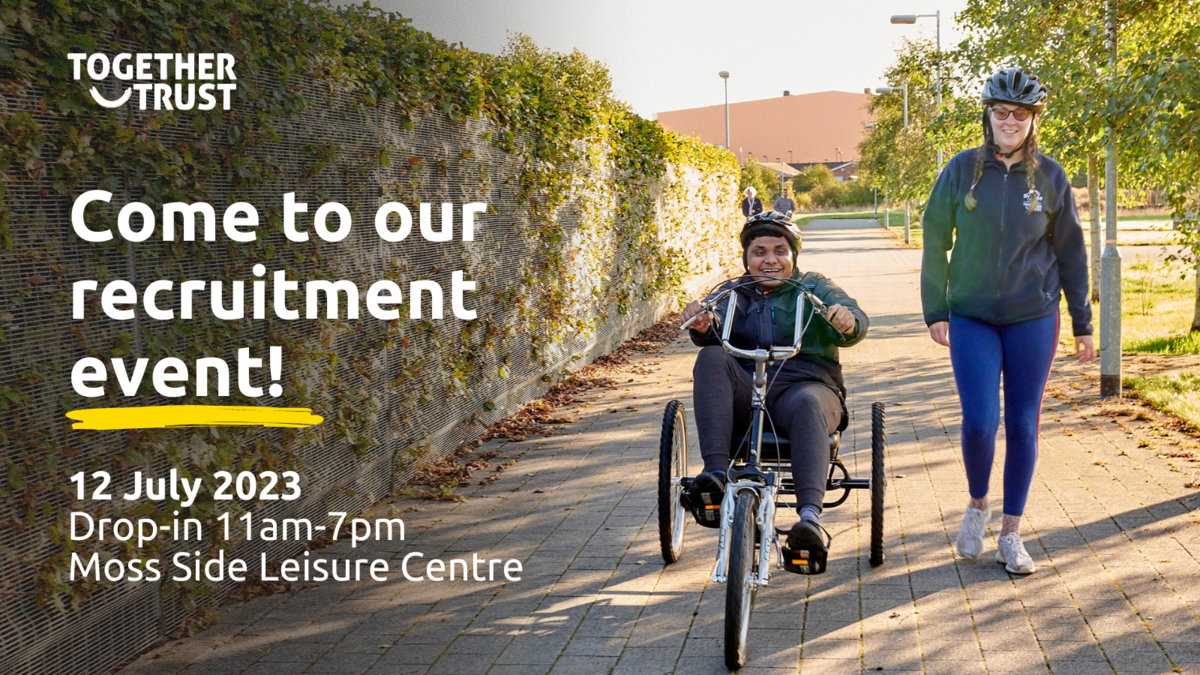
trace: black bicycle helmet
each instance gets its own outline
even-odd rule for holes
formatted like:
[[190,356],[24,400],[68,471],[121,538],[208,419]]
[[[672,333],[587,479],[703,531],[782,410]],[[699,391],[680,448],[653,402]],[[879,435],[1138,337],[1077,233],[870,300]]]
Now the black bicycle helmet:
[[785,214],[771,210],[757,214],[748,219],[741,230],[740,239],[743,250],[743,263],[746,264],[746,250],[754,238],[761,236],[774,236],[783,237],[788,243],[793,253],[793,263],[795,263],[798,253],[801,248],[801,233],[794,221]]
[[1017,68],[1005,68],[994,74],[985,81],[980,96],[981,103],[988,104],[997,102],[1014,104],[1031,109],[1034,113],[1041,114],[1046,108],[1047,90],[1035,75],[1028,74]]

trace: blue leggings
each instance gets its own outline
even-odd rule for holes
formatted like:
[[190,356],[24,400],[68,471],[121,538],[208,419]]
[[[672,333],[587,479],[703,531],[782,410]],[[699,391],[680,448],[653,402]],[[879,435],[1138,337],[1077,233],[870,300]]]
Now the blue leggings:
[[1000,381],[1003,372],[1006,443],[1003,486],[1003,514],[1022,517],[1034,474],[1038,453],[1038,433],[1042,398],[1057,345],[1059,318],[1057,312],[1047,317],[1010,325],[998,326],[954,315],[950,319],[950,353],[962,410],[962,431],[961,442],[970,495],[977,499],[987,496],[995,451],[995,439],[999,423]]

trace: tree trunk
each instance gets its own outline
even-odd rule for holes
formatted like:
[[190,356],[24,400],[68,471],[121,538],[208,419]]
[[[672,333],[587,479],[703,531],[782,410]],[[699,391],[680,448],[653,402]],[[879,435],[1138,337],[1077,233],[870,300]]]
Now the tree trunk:
[[1098,304],[1100,297],[1100,276],[1103,241],[1100,218],[1099,179],[1099,159],[1094,153],[1088,156],[1088,185],[1091,243],[1091,259],[1092,301]]
[[1197,266],[1197,273],[1196,282],[1197,286],[1196,293],[1196,300],[1193,321],[1189,332],[1200,332],[1200,259],[1198,259]]

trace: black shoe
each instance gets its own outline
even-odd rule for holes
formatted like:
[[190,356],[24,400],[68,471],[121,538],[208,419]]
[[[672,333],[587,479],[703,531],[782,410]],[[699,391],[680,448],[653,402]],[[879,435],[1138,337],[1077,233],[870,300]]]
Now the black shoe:
[[828,550],[832,538],[817,522],[810,520],[801,520],[793,526],[788,534],[786,544],[782,550],[785,570],[802,574],[819,574],[825,572]]
[[831,539],[825,530],[815,521],[802,519],[793,525],[788,535],[787,541],[788,547],[794,550],[827,550]]
[[726,478],[725,472],[720,470],[705,471],[692,480],[689,490],[694,494],[711,493],[719,493],[723,495],[725,486]]
[[710,471],[702,473],[692,480],[683,497],[684,504],[692,514],[698,525],[715,529],[720,526],[720,509],[724,498],[725,482],[725,471]]

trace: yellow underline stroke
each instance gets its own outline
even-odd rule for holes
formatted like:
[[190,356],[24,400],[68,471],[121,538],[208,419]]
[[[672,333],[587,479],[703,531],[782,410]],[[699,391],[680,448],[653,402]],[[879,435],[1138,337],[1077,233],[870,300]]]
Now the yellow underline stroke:
[[79,430],[105,430],[216,426],[306,427],[321,424],[323,417],[311,414],[310,408],[284,408],[245,406],[176,405],[172,406],[159,406],[85,409],[68,412],[65,416],[77,421],[72,428]]

